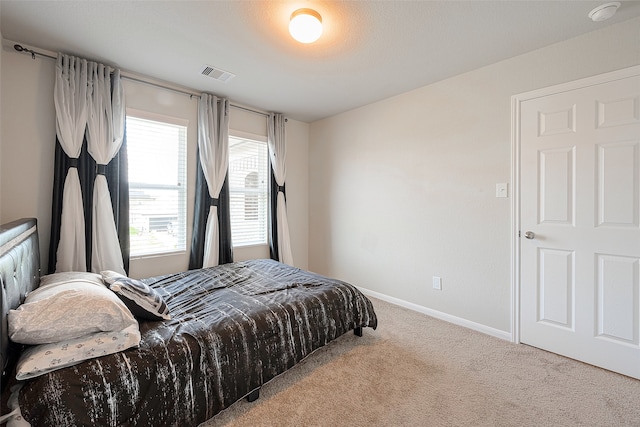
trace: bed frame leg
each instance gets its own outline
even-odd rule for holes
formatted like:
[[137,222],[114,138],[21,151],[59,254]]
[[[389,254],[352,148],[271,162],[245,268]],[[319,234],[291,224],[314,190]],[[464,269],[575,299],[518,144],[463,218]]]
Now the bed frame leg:
[[361,327],[357,327],[355,328],[354,329],[354,335],[359,336],[357,337],[362,337],[363,335],[363,328]]
[[252,392],[248,394],[246,398],[248,402],[252,402],[258,399],[259,397],[260,392],[260,388],[253,390]]

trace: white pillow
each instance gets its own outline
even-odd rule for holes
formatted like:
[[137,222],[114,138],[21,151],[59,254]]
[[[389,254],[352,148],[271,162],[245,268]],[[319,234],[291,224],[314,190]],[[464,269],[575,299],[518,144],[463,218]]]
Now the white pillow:
[[121,331],[101,332],[91,334],[70,340],[51,344],[44,344],[28,348],[24,351],[19,360],[16,369],[16,380],[22,380],[31,378],[66,367],[81,363],[86,360],[114,353],[139,345],[141,336],[137,325],[132,325]]
[[39,287],[49,286],[55,284],[66,283],[74,281],[80,281],[92,283],[102,286],[105,286],[100,274],[88,272],[62,272],[60,273],[55,273],[43,276],[40,279]]
[[132,325],[137,325],[137,321],[125,305],[114,293],[104,286],[96,286],[95,282],[79,279],[51,284],[39,288],[28,294],[24,303],[15,310],[10,310],[8,317],[9,337],[15,342],[26,344],[47,344],[77,338],[91,333],[98,332],[120,331]]

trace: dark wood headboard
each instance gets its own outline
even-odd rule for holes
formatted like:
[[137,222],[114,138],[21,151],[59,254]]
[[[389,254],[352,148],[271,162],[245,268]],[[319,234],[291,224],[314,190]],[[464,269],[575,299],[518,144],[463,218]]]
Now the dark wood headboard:
[[0,226],[0,283],[1,287],[0,302],[2,309],[1,331],[0,338],[1,343],[0,364],[2,371],[1,385],[3,390],[7,383],[8,377],[22,348],[8,339],[7,317],[9,310],[14,309],[20,305],[24,300],[26,293],[36,288],[39,284],[40,272],[39,245],[37,229],[37,222],[35,218],[28,218],[11,222]]

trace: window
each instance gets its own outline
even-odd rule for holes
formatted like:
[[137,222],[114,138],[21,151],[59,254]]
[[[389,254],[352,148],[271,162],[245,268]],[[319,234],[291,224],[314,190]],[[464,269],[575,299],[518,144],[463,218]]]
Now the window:
[[269,176],[267,142],[230,135],[229,140],[229,182],[230,204],[231,227],[233,246],[259,245],[267,243],[268,193],[268,182]]
[[259,199],[258,190],[254,193],[250,193],[251,189],[259,190],[259,176],[257,172],[250,172],[245,178],[245,183],[244,187],[247,191],[244,195],[244,219],[248,221],[251,220],[259,220]]
[[140,256],[182,251],[186,251],[186,151],[187,121],[157,116],[146,113],[128,110],[126,125],[130,193],[129,197],[130,207],[129,217],[130,223],[130,256]]

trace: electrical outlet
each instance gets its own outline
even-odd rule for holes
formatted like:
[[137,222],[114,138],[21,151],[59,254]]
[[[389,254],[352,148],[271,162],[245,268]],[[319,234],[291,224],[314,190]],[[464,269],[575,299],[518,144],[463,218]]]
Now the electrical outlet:
[[437,276],[433,276],[433,289],[440,290],[442,289],[442,280],[441,278]]

